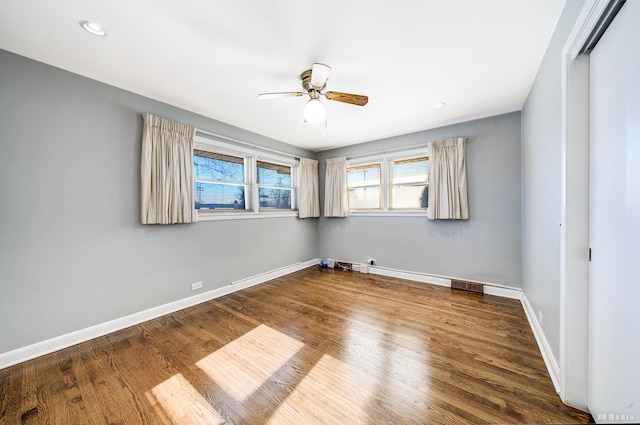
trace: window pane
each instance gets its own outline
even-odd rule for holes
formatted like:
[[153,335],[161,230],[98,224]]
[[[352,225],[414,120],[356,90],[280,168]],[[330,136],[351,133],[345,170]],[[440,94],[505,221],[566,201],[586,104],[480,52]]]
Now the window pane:
[[259,188],[260,208],[287,209],[291,209],[291,189],[285,189]]
[[244,183],[244,159],[242,158],[202,151],[195,151],[194,158],[194,174],[196,179],[218,180],[232,182]]
[[416,158],[405,160],[393,161],[392,170],[392,177],[393,175],[392,184],[398,184],[409,183],[428,182],[429,166],[428,157],[422,157],[420,158]]
[[195,182],[195,209],[215,209],[238,210],[243,210],[246,208],[245,203],[245,187],[241,185],[232,185],[212,183],[202,182]]
[[427,208],[428,202],[428,186],[393,186],[391,190],[391,208],[400,209],[410,209]]
[[291,187],[291,167],[259,161],[257,162],[258,176],[258,183],[260,184],[281,187]]
[[365,187],[363,188],[357,188],[349,189],[349,197],[350,209],[378,209],[381,207],[380,196],[380,187]]
[[381,169],[380,164],[372,164],[368,165],[355,167],[349,167],[347,170],[348,187],[352,187],[374,185],[380,185]]

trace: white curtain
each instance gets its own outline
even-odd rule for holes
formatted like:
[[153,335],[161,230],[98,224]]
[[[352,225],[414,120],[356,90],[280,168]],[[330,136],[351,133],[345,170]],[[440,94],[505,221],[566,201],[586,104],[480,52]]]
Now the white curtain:
[[467,186],[465,156],[466,138],[458,137],[430,143],[429,160],[430,164],[429,177],[429,190],[428,219],[469,219],[467,192]]
[[325,194],[324,213],[324,217],[350,217],[348,190],[347,184],[346,157],[338,157],[326,160]]
[[141,172],[141,223],[146,224],[164,224],[189,223],[197,221],[197,215],[194,204],[193,152],[195,128],[150,114],[143,114],[144,121],[142,139]]
[[299,198],[298,213],[300,218],[319,217],[320,215],[318,183],[318,161],[306,158],[300,158],[300,177]]

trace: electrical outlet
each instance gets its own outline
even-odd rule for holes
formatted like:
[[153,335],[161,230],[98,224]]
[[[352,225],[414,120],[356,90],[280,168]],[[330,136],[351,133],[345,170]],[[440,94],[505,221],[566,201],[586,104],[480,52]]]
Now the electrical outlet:
[[200,282],[192,283],[191,286],[191,290],[193,291],[202,288],[202,281],[198,281]]
[[373,258],[369,258],[368,260],[367,258],[367,265],[371,266],[375,265],[376,261],[377,260]]

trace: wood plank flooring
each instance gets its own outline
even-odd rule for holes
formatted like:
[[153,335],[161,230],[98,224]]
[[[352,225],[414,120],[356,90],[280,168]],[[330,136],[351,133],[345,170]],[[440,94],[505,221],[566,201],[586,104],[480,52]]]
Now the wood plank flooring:
[[565,406],[556,394],[519,301],[373,275],[334,271],[314,267],[42,357],[0,370],[0,424],[428,424],[496,423],[503,424],[558,423],[585,423],[593,421],[588,414]]

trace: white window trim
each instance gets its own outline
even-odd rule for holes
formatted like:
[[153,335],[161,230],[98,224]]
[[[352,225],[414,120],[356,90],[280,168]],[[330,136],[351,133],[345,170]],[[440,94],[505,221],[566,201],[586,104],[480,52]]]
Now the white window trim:
[[381,208],[354,209],[349,208],[352,214],[355,212],[365,212],[369,213],[374,212],[379,212],[383,209],[385,192],[384,186],[385,176],[384,177],[385,169],[385,165],[383,161],[375,160],[366,162],[355,164],[351,164],[347,161],[347,169],[350,167],[357,167],[363,165],[370,165],[372,166],[379,165],[380,171],[380,185],[373,185],[355,186],[352,188],[379,188],[381,196],[380,202]]
[[[237,220],[294,217],[298,217],[296,200],[298,187],[297,181],[299,173],[299,160],[292,158],[289,154],[267,153],[255,149],[208,137],[203,137],[196,134],[194,138],[196,149],[245,158],[248,160],[245,166],[245,182],[248,192],[247,199],[250,203],[249,209],[240,211],[197,211],[199,221]],[[263,161],[291,167],[292,210],[259,209],[259,189],[257,181],[257,161]]]
[[[254,175],[255,176],[253,183],[255,186],[255,205],[257,210],[264,213],[273,214],[284,212],[286,210],[266,209],[261,209],[259,203],[259,190],[262,186],[264,188],[283,189],[291,190],[291,211],[295,211],[297,216],[297,204],[296,200],[297,196],[299,161],[297,163],[293,160],[287,161],[283,158],[279,158],[271,156],[266,156],[262,155],[257,157],[255,161],[253,161]],[[257,180],[257,162],[259,161],[266,162],[278,165],[289,166],[291,169],[291,187],[281,187],[263,184],[259,184]]]
[[230,220],[264,219],[294,217],[298,217],[298,211],[265,211],[263,210],[258,212],[253,211],[239,212],[220,212],[199,214],[198,221],[207,221]]
[[351,210],[351,216],[360,217],[426,217],[427,213],[425,208],[425,210],[394,210],[380,211],[382,210],[375,211],[355,210]]
[[378,163],[381,163],[381,175],[382,205],[380,209],[363,210],[351,209],[351,216],[358,217],[426,217],[427,213],[427,209],[390,209],[390,193],[392,185],[390,178],[390,169],[392,161],[414,158],[429,155],[428,146],[418,148],[414,148],[390,153],[385,153],[374,155],[359,156],[355,158],[351,158],[347,159],[347,167],[352,167]]

